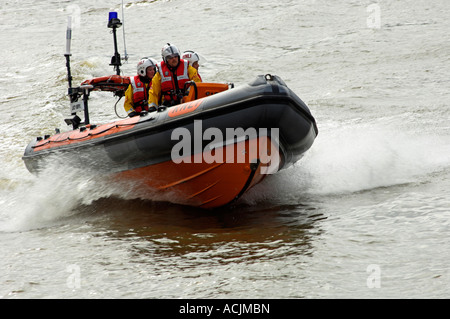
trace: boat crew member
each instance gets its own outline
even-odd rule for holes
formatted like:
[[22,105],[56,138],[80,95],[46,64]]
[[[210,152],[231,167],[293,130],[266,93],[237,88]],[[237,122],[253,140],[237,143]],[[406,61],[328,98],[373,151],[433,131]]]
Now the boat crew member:
[[156,60],[149,58],[143,58],[138,62],[137,67],[137,75],[133,77],[130,77],[130,84],[127,89],[125,93],[125,97],[124,108],[130,118],[131,117],[138,115],[143,111],[156,111],[156,108],[154,107],[149,108],[148,103],[149,94],[148,93],[153,78],[157,72],[157,64]]
[[201,82],[196,69],[189,65],[188,61],[186,61],[180,58],[180,52],[176,46],[169,43],[163,47],[161,52],[163,61],[159,64],[159,71],[153,78],[151,87],[149,91],[149,98],[148,102],[149,106],[160,106],[158,105],[171,106],[182,103],[182,99],[184,94],[184,86],[187,81]]
[[182,56],[182,59],[187,60],[191,66],[195,68],[197,71],[198,76],[202,82],[202,79],[199,73],[199,64],[200,58],[199,54],[193,51],[187,50],[189,51],[185,51]]

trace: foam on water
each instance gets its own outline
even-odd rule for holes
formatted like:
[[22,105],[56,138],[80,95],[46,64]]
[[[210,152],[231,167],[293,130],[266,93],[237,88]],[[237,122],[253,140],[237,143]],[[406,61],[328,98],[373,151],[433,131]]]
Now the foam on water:
[[403,132],[378,125],[370,127],[364,125],[345,127],[337,130],[333,130],[332,134],[322,134],[316,141],[315,147],[310,153],[302,166],[312,177],[311,191],[319,193],[330,193],[353,192],[380,187],[426,180],[428,174],[448,168],[450,160],[450,151],[448,139],[441,136],[424,136],[417,133]]
[[74,209],[80,205],[90,205],[92,202],[101,198],[110,196],[116,192],[114,184],[102,183],[99,176],[85,174],[85,172],[80,170],[56,165],[51,165],[39,177],[35,177],[25,182],[20,182],[16,186],[8,189],[8,193],[2,193],[3,203],[0,210],[0,231],[7,232],[22,231],[51,226],[58,223],[63,219],[77,213]]
[[276,174],[265,180],[263,184],[255,187],[246,199],[246,203],[262,200],[278,200],[285,201],[292,197],[296,200],[298,195],[332,195],[358,192],[378,188],[410,183],[423,183],[431,180],[431,174],[448,170],[450,166],[450,142],[448,138],[441,135],[421,135],[416,132],[407,132],[377,124],[371,126],[366,124],[327,128],[321,131],[313,146],[300,161],[293,166]]

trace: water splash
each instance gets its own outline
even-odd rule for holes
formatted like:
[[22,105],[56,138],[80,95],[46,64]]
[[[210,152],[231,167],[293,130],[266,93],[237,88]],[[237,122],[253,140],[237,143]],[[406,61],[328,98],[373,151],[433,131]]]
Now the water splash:
[[362,124],[322,129],[313,146],[300,161],[293,166],[268,178],[261,184],[253,188],[245,199],[248,204],[260,201],[273,201],[286,203],[298,200],[299,195],[305,196],[346,194],[378,188],[411,183],[422,183],[430,181],[434,173],[449,170],[450,166],[450,143],[449,138],[441,135],[423,135],[413,132],[402,132],[396,129],[378,124]]
[[76,208],[80,205],[89,205],[96,200],[113,195],[117,190],[113,185],[106,183],[102,183],[99,176],[86,174],[80,170],[57,165],[53,165],[45,170],[39,177],[34,177],[26,181],[22,181],[15,186],[2,193],[2,202],[0,213],[0,231],[6,232],[23,231],[51,226],[63,222],[63,219],[73,215],[77,213]]
[[354,192],[382,187],[428,180],[427,175],[448,168],[450,160],[450,151],[448,138],[440,136],[421,135],[415,132],[404,132],[397,129],[377,124],[344,127],[339,130],[333,130],[332,134],[323,134],[317,141],[317,147],[312,150],[311,155],[305,162],[304,168],[312,175],[312,188],[315,193],[331,193]]

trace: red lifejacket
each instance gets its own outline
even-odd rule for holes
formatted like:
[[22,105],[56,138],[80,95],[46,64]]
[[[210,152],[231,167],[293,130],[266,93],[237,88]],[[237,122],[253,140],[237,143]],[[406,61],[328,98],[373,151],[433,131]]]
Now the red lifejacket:
[[130,77],[130,84],[132,85],[133,91],[133,106],[136,112],[142,112],[142,110],[144,110],[148,111],[148,90],[144,82],[142,81],[141,80],[139,75],[138,75],[134,77]]
[[161,94],[164,98],[164,102],[168,102],[174,105],[180,103],[180,95],[184,93],[183,91],[185,83],[189,81],[188,62],[180,58],[180,62],[175,72],[172,72],[164,61],[162,61],[160,66],[161,84]]

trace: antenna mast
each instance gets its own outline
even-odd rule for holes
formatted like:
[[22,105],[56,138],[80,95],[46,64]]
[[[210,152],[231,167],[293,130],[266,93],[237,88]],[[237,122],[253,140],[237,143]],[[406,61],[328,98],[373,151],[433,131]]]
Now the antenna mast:
[[123,28],[123,32],[124,48],[124,54],[125,56],[124,59],[126,63],[128,60],[128,56],[126,47],[125,34],[125,27],[124,10],[124,4],[123,0],[122,1],[122,14]]
[[71,103],[73,101],[72,88],[72,78],[70,66],[71,47],[72,29],[72,17],[68,15],[68,21],[66,35],[66,51],[64,55],[66,59],[66,65],[68,74],[67,78],[68,82],[68,93],[71,99]]

